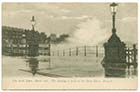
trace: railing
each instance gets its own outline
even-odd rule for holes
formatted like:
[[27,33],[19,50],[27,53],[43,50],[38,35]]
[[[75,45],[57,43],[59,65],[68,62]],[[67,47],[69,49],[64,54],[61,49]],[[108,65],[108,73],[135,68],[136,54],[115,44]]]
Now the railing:
[[135,45],[134,43],[133,47],[126,48],[126,60],[128,64],[129,64],[137,63],[138,59],[137,61],[138,56],[137,58],[138,54],[138,51],[136,43]]
[[[104,52],[104,47],[102,46],[79,46],[75,47],[73,47],[62,49],[60,49],[54,50],[52,47],[50,51],[51,51],[50,54],[52,56],[87,56],[100,57],[104,57],[105,51]],[[127,46],[126,49],[126,62],[128,63],[137,62],[137,52],[138,48],[137,50],[137,45],[135,44],[131,46]]]
[[76,46],[78,47],[74,47],[63,49],[55,50],[51,49],[51,56],[94,56],[99,57],[100,56],[104,56],[104,48],[101,46]]

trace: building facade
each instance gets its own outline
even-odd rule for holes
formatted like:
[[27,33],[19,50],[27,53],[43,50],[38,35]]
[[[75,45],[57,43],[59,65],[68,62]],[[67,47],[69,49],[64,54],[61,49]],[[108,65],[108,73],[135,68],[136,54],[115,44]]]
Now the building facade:
[[[47,46],[49,46],[47,42],[47,39],[46,38],[42,39],[44,38],[41,38],[41,33],[40,33],[37,31],[31,32],[33,31],[21,29],[12,27],[2,26],[2,53],[3,55],[16,56],[21,56],[26,55],[30,56],[29,50],[33,50],[33,47],[35,52],[36,50],[38,55],[41,53],[44,53],[41,55],[47,55],[48,52],[44,52],[47,51],[51,51],[47,49],[51,48]],[[36,46],[37,48],[34,48],[35,46],[31,46],[31,45],[36,44],[37,42],[39,46]],[[31,39],[34,38],[34,41]],[[41,41],[43,40],[46,39],[44,40],[46,41]],[[45,53],[47,54],[44,54]]]

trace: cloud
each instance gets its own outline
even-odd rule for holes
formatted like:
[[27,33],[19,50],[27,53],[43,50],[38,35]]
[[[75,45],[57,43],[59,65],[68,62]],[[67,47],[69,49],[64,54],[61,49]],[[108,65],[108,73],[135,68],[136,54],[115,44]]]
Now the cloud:
[[62,7],[60,7],[56,4],[46,3],[4,3],[2,7],[3,12],[2,10],[2,12],[6,15],[14,16],[20,14],[29,14],[27,13],[37,15],[41,14],[48,15],[61,16],[71,12],[71,11]]
[[60,19],[65,20],[74,20],[72,19],[76,20],[80,20],[87,19],[85,20],[90,19],[93,17],[91,16],[86,15],[78,16],[64,16],[66,15],[61,16],[57,16],[51,15],[50,18]]
[[73,16],[74,17],[66,16],[62,16],[61,19],[84,19],[89,17],[84,15],[82,16],[77,16],[79,17]]
[[71,43],[79,45],[81,44],[86,45],[97,45],[97,44],[102,42],[109,37],[110,33],[109,35],[106,29],[101,27],[102,25],[101,21],[97,20],[99,19],[93,18],[95,19],[89,19],[85,22],[81,22],[78,26],[78,29],[73,32],[71,38],[68,39]]
[[[71,44],[80,45],[95,45],[102,44],[106,42],[107,42],[107,41],[112,34],[111,31],[111,27],[110,29],[107,25],[107,28],[103,27],[103,22],[100,20],[96,18],[91,18],[93,19],[89,18],[91,19],[88,18],[86,21],[82,22],[81,22],[77,25],[77,29],[74,31],[73,32],[70,38],[68,38],[68,40]],[[137,43],[137,37],[138,39],[137,32],[137,25],[135,25],[137,20],[137,18],[135,17],[125,17],[120,20],[120,24],[117,28],[117,34],[120,38],[122,41],[127,42],[133,43]]]
[[135,17],[126,17],[122,18],[119,22],[118,34],[123,41],[126,42],[133,43],[137,43],[138,39],[138,33],[137,18]]
[[126,22],[130,22],[137,21],[137,17],[125,17],[121,19],[123,20],[121,21]]

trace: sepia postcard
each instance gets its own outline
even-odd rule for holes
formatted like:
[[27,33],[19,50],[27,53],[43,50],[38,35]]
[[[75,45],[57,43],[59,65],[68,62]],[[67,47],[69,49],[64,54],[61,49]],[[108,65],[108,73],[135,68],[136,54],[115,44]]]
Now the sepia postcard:
[[81,90],[104,89],[137,89],[138,85],[138,20],[138,7],[137,3],[129,3],[105,2],[99,3],[95,2],[87,3],[86,2],[82,3],[50,3],[44,2],[38,3],[30,2],[3,2],[2,5],[2,90],[55,90],[57,89],[62,90]]

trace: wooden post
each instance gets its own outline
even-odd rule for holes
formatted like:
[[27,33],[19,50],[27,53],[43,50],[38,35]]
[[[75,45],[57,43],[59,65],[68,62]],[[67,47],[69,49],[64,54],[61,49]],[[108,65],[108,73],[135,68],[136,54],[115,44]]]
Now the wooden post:
[[84,46],[84,56],[86,56],[87,55],[86,50],[86,46]]
[[20,52],[19,45],[19,41],[17,44],[17,53],[14,54],[18,55],[22,54]]
[[26,43],[25,52],[25,56],[27,56],[28,55],[27,50],[28,52],[27,41],[26,39]]
[[71,56],[71,48],[69,48],[69,56]]
[[130,64],[130,51],[128,47],[128,64]]
[[51,60],[50,57],[48,63],[49,61],[49,69],[51,69]]
[[50,56],[51,48],[51,47],[50,38],[48,43],[49,45],[49,53],[48,53],[50,57],[51,55]]
[[78,47],[76,47],[76,56],[78,56]]
[[10,50],[11,48],[10,55],[14,56],[13,55],[14,51],[13,46],[13,44],[11,44],[11,47]]
[[137,51],[135,43],[133,46],[134,56],[134,62],[136,62],[136,59]]
[[98,57],[98,46],[96,46],[96,57]]
[[63,56],[65,56],[65,50],[63,50]]
[[59,57],[59,49],[57,52],[57,53]]
[[137,58],[137,53],[136,44],[133,45],[133,50],[134,62],[133,60],[134,68],[138,67],[137,66],[137,60],[136,56]]

